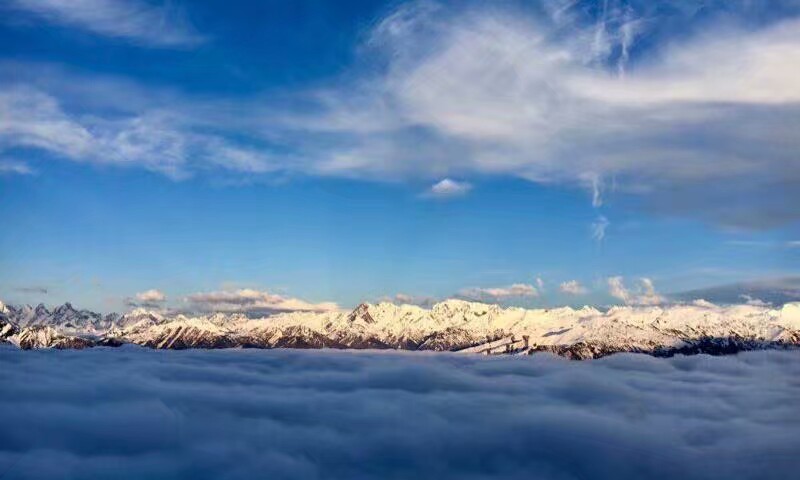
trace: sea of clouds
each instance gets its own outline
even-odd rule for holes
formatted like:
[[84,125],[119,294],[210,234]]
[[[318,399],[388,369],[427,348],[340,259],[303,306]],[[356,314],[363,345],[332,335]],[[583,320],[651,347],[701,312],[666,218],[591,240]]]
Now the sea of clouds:
[[192,478],[315,478],[338,479],[379,478],[522,478],[526,479],[709,478],[786,479],[800,470],[800,352],[753,352],[727,357],[692,356],[663,359],[624,354],[593,361],[572,362],[546,355],[527,357],[484,357],[453,354],[274,350],[154,351],[129,347],[80,351],[23,351],[0,346],[0,477],[4,480],[32,478]]

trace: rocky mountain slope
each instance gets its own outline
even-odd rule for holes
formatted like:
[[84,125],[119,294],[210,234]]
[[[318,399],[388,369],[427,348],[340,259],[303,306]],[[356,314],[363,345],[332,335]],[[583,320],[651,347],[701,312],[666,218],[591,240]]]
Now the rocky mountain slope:
[[795,348],[800,346],[800,303],[789,303],[778,309],[747,305],[718,306],[705,302],[668,306],[614,307],[604,313],[592,307],[543,309],[504,308],[494,305],[458,300],[447,300],[426,309],[417,306],[386,303],[360,305],[352,311],[284,313],[254,320],[239,314],[219,314],[193,316],[181,314],[169,315],[143,309],[136,309],[124,315],[102,315],[73,308],[69,303],[50,311],[43,307],[3,307],[0,316],[0,339],[25,348],[80,348],[97,345],[115,346],[130,343],[158,349],[212,348],[325,348],[431,350],[482,353],[529,353],[545,351],[575,359],[594,358],[618,352],[637,352],[659,355],[702,353],[722,354],[745,350],[771,348]]

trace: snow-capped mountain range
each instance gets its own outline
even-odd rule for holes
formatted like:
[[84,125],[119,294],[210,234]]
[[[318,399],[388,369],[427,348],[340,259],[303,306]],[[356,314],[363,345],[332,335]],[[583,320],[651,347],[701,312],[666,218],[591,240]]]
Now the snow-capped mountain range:
[[25,348],[78,348],[132,344],[162,349],[207,348],[291,348],[386,349],[456,351],[476,353],[528,353],[547,351],[571,358],[594,358],[618,352],[638,352],[656,355],[672,355],[678,353],[732,353],[741,350],[800,347],[800,303],[789,303],[780,308],[749,305],[720,306],[701,301],[686,304],[663,306],[622,306],[603,311],[590,307],[580,308],[526,309],[447,299],[427,309],[412,305],[396,305],[391,303],[363,304],[351,311],[283,313],[256,319],[240,314],[218,313],[205,315],[168,314],[139,308],[122,315],[103,315],[85,310],[78,310],[68,303],[49,311],[44,305],[13,307],[0,303],[0,340]]

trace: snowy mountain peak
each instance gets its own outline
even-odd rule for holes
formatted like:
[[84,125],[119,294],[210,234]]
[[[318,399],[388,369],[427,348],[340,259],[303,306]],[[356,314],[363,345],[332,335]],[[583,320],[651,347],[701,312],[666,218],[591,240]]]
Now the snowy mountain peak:
[[359,321],[367,324],[371,324],[375,322],[375,321],[370,314],[370,309],[374,309],[374,307],[367,303],[361,303],[349,314],[348,318],[352,324],[353,323]]
[[431,308],[382,302],[377,304],[362,303],[351,311],[307,312],[288,312],[253,320],[240,313],[218,313],[197,316],[168,313],[139,308],[122,315],[102,315],[65,304],[50,312],[44,307],[5,307],[8,312],[0,317],[5,340],[27,348],[56,347],[63,348],[130,343],[156,348],[222,348],[226,347],[289,348],[383,348],[417,350],[463,350],[482,353],[513,353],[546,351],[573,358],[591,358],[618,352],[638,352],[662,355],[681,353],[730,353],[744,349],[800,347],[800,303],[788,304],[779,309],[752,305],[717,306],[709,303],[660,306],[620,306],[602,312],[592,307],[539,309],[505,308],[495,305],[452,298],[436,304]]

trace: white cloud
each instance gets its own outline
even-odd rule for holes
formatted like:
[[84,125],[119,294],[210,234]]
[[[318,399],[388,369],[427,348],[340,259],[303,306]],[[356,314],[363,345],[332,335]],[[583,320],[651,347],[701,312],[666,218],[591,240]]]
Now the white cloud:
[[559,286],[560,292],[570,295],[583,295],[587,293],[587,289],[579,282],[576,280],[572,280],[563,282]]
[[153,351],[141,348],[95,349],[79,352],[25,352],[2,347],[3,384],[0,394],[5,410],[0,464],[7,478],[113,478],[122,480],[150,478],[250,478],[347,480],[365,478],[501,478],[510,480],[617,479],[786,479],[795,477],[800,465],[796,399],[800,396],[800,364],[794,351],[747,352],[718,358],[702,355],[658,359],[642,355],[621,354],[594,361],[568,362],[543,354],[527,358],[505,356],[488,358],[447,353],[420,355],[414,353],[277,350],[260,351],[222,350]]
[[439,198],[448,198],[462,196],[469,192],[472,187],[470,183],[457,181],[447,178],[446,178],[431,186],[427,193],[429,196]]
[[6,159],[0,159],[0,175],[9,175],[13,174],[20,175],[32,175],[36,173],[29,165],[24,162],[14,160]]
[[181,13],[170,2],[160,6],[141,0],[11,0],[10,6],[19,11],[28,13],[51,23],[84,29],[93,33],[109,37],[124,39],[143,45],[162,47],[187,47],[196,45],[204,41],[203,37],[197,34]]
[[656,305],[664,302],[664,298],[657,294],[652,280],[648,278],[640,278],[640,289],[638,292],[638,296],[636,299],[636,303],[642,305]]
[[596,221],[591,224],[591,237],[595,240],[599,242],[605,239],[606,231],[610,223],[606,217],[602,215],[597,217]]
[[258,313],[286,312],[295,311],[313,311],[318,312],[339,310],[338,304],[330,302],[311,303],[295,298],[253,289],[239,289],[237,290],[196,293],[186,297],[186,301],[195,309],[203,311]]
[[136,294],[135,297],[138,301],[145,303],[156,303],[165,302],[167,298],[165,294],[158,290],[154,289],[150,289]]
[[517,297],[522,298],[538,297],[539,292],[534,285],[518,283],[503,287],[495,287],[483,288],[473,287],[461,290],[460,295],[466,298],[478,300],[489,299],[496,300],[500,300]]
[[136,293],[133,298],[129,297],[124,299],[125,304],[130,307],[143,307],[157,309],[162,308],[167,299],[166,295],[162,292],[156,289],[152,289]]
[[602,180],[595,174],[591,173],[587,175],[590,180],[592,191],[592,206],[596,208],[600,207],[603,203],[602,192]]
[[[800,140],[795,133],[800,126],[797,102],[800,98],[800,20],[790,19],[761,29],[737,30],[711,24],[703,34],[691,35],[651,48],[646,60],[632,67],[628,57],[644,27],[635,14],[624,9],[602,20],[602,29],[588,31],[580,22],[554,25],[541,18],[505,14],[496,9],[436,15],[425,7],[414,16],[405,5],[395,27],[384,25],[376,30],[378,51],[385,53],[388,64],[385,73],[324,94],[320,112],[304,124],[312,130],[342,135],[343,147],[321,156],[322,165],[330,171],[358,171],[360,176],[391,175],[396,177],[460,173],[513,175],[539,182],[574,184],[591,188],[594,206],[601,205],[603,180],[613,181],[619,194],[651,195],[651,209],[679,209],[682,213],[704,215],[719,223],[760,226],[783,222],[798,215],[779,202],[754,194],[769,183],[783,194],[791,194],[791,185],[800,181],[800,169],[794,161]],[[732,211],[726,195],[745,195],[754,200]],[[709,180],[725,181],[729,188],[717,192],[704,188]],[[607,62],[620,48],[624,54],[612,71]],[[660,202],[675,195],[678,188],[681,202]],[[625,76],[616,75],[614,70],[625,70]],[[407,151],[410,143],[419,154]]]
[[22,86],[11,86],[0,90],[0,148],[17,146],[38,148],[51,151],[74,158],[81,158],[89,152],[93,139],[92,134],[83,126],[74,121],[62,111],[56,99],[33,88]]
[[[75,161],[138,166],[179,178],[214,167],[239,175],[285,173],[413,182],[501,175],[588,189],[595,207],[607,202],[609,195],[642,196],[641,207],[664,213],[697,216],[716,224],[764,228],[798,220],[800,169],[795,159],[800,143],[800,20],[792,16],[755,27],[732,27],[730,22],[708,23],[703,30],[641,43],[646,55],[633,55],[650,29],[658,28],[663,18],[648,1],[626,6],[614,1],[600,17],[582,2],[548,3],[544,15],[476,6],[449,7],[426,2],[403,4],[367,34],[359,52],[365,60],[331,86],[274,99],[266,97],[209,101],[95,77],[27,73],[18,64],[9,67],[29,91],[0,84],[0,92],[20,97],[0,105],[0,118],[15,118],[4,126],[0,149],[19,145],[40,148]],[[427,191],[465,192],[453,179]],[[606,229],[600,220],[593,236],[603,238]],[[725,189],[708,189],[709,181],[724,184]],[[290,154],[272,155],[271,146]]]
[[664,298],[656,293],[654,285],[651,279],[644,277],[640,278],[637,287],[632,290],[626,289],[622,276],[614,276],[607,279],[609,290],[611,296],[623,301],[623,303],[631,305],[657,305],[664,302]]
[[629,303],[630,295],[628,291],[625,287],[621,276],[616,276],[614,277],[609,277],[607,281],[609,289],[609,294],[613,297],[622,300],[625,304]]
[[[255,147],[238,144],[226,139],[224,133],[209,132],[207,126],[180,107],[162,108],[147,105],[127,114],[119,117],[107,118],[86,114],[79,115],[68,113],[54,97],[34,87],[17,85],[0,88],[0,151],[18,147],[37,148],[72,161],[144,168],[178,180],[191,176],[195,171],[215,168],[239,174],[268,173],[279,169],[269,154]],[[126,91],[124,84],[118,84],[121,93]],[[115,84],[100,84],[104,90]]]

